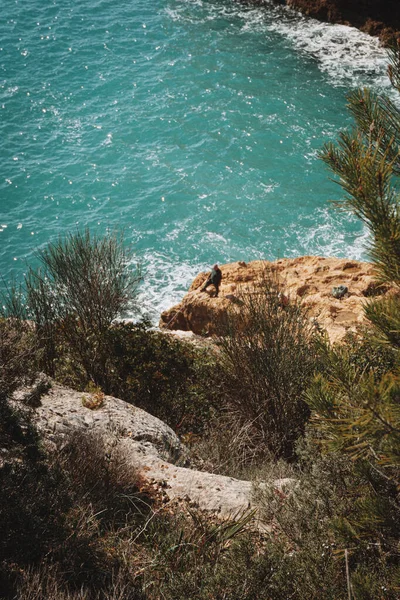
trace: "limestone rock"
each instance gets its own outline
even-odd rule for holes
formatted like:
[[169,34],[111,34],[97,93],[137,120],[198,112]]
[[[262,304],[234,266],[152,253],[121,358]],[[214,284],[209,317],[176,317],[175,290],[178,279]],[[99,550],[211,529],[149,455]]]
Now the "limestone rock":
[[[272,262],[266,261],[238,262],[220,266],[223,276],[219,295],[216,299],[211,285],[205,293],[200,290],[207,277],[208,273],[200,273],[194,280],[188,292],[181,302],[170,309],[162,313],[160,323],[161,328],[189,331],[199,335],[210,335],[216,332],[215,323],[224,318],[228,310],[235,304],[240,311],[240,295],[256,289],[266,268],[272,268],[277,275],[290,301],[300,301],[308,309],[309,315],[321,327],[326,330],[332,342],[342,339],[346,332],[355,329],[366,322],[363,310],[363,306],[368,298],[395,292],[387,287],[377,287],[374,275],[374,266],[370,263],[344,259],[307,256],[293,259],[282,259]],[[332,295],[332,287],[346,285],[349,293],[342,299],[335,299]]]
[[[132,469],[138,470],[145,481],[156,490],[162,489],[166,499],[178,503],[183,502],[224,518],[234,518],[242,514],[253,506],[252,484],[250,482],[188,468],[189,463],[187,450],[172,430],[163,422],[142,410],[121,400],[106,395],[103,404],[95,410],[85,407],[82,402],[82,397],[86,395],[53,383],[52,388],[42,395],[40,405],[34,410],[34,418],[46,441],[51,444],[60,445],[75,431],[92,431],[112,439],[124,453],[128,464],[132,464]],[[272,482],[271,486],[277,489],[290,488],[292,481],[284,479]]]
[[76,391],[53,383],[51,389],[41,397],[41,403],[34,413],[39,428],[46,438],[58,442],[67,437],[75,429],[94,430],[105,435],[112,435],[121,440],[128,439],[134,452],[141,456],[150,454],[160,460],[170,461],[183,464],[187,462],[187,451],[171,428],[159,419],[140,409],[121,400],[105,395],[103,405],[94,411],[84,406],[85,397],[91,394]]

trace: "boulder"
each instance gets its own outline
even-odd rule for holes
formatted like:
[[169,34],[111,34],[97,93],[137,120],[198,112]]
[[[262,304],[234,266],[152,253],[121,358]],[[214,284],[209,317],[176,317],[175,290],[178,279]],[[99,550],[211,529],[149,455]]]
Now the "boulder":
[[[179,304],[162,313],[159,328],[190,331],[198,335],[208,336],[216,333],[216,324],[223,319],[233,306],[239,311],[242,294],[250,293],[258,288],[266,269],[272,270],[280,282],[286,296],[291,302],[300,301],[308,311],[309,317],[320,327],[326,330],[331,341],[335,342],[341,340],[348,331],[354,331],[361,325],[366,323],[363,307],[369,298],[395,292],[388,286],[378,286],[375,279],[374,267],[371,263],[345,259],[310,256],[288,259],[280,259],[273,262],[266,261],[238,262],[220,266],[223,276],[219,296],[215,298],[212,286],[202,293],[201,288],[208,274],[200,273],[194,280],[188,292]],[[348,287],[348,293],[342,298],[333,298],[332,289],[342,285]]]
[[39,430],[43,433],[45,438],[58,444],[67,439],[73,430],[94,431],[109,437],[114,437],[119,441],[128,440],[133,454],[138,457],[152,455],[158,460],[184,464],[188,463],[188,452],[171,428],[162,421],[139,408],[111,396],[104,396],[101,403],[90,402],[90,397],[95,395],[84,392],[79,392],[52,382],[50,389],[41,396],[40,403],[33,414]]
[[[187,450],[169,426],[157,418],[130,404],[110,396],[104,396],[102,403],[89,401],[90,394],[75,391],[52,382],[51,388],[42,394],[39,405],[33,411],[34,419],[47,444],[58,446],[66,442],[73,432],[78,431],[98,433],[122,450],[128,464],[132,464],[132,469],[138,471],[148,490],[153,490],[155,495],[163,497],[163,501],[192,506],[221,518],[236,518],[254,507],[251,482],[191,469]],[[279,479],[269,484],[280,493],[294,484],[291,479]],[[95,405],[96,409],[87,408]]]

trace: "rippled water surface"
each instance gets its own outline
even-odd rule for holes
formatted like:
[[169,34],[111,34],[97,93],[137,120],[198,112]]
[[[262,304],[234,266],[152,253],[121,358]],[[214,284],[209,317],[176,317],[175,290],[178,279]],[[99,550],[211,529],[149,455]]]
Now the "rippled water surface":
[[261,9],[228,0],[63,0],[32,0],[28,2],[6,0],[0,23],[0,269],[2,277],[20,276],[38,248],[61,233],[86,224],[100,233],[112,227],[123,228],[145,270],[142,303],[153,316],[181,297],[193,276],[211,263],[313,254],[363,257],[364,230],[356,220],[334,210],[328,202],[341,194],[316,154],[324,142],[335,137],[339,128],[349,124],[345,96],[352,85],[386,86],[385,56],[376,41],[351,28],[321,24],[268,4]]

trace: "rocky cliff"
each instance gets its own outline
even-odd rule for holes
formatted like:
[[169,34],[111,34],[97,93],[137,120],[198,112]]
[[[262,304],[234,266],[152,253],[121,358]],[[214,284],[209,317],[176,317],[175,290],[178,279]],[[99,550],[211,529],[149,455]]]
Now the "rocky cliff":
[[[369,263],[343,259],[307,256],[293,259],[281,259],[274,262],[263,261],[243,262],[222,265],[221,269],[223,277],[219,297],[215,298],[213,287],[209,287],[206,292],[202,292],[201,288],[207,277],[207,273],[200,273],[193,282],[188,293],[179,304],[164,312],[161,316],[160,327],[170,329],[189,331],[202,335],[210,335],[216,332],[215,323],[223,318],[231,307],[240,305],[240,298],[242,294],[250,293],[259,286],[266,268],[272,269],[278,278],[289,301],[301,301],[308,311],[310,317],[326,330],[332,342],[342,339],[347,331],[352,331],[366,322],[363,307],[368,298],[394,292],[386,287],[378,287],[374,278],[374,266]],[[344,284],[348,289],[348,293],[341,299],[333,298],[332,288]]]
[[372,35],[379,35],[383,41],[388,41],[394,37],[399,37],[400,33],[400,3],[396,0],[285,0],[287,5],[300,11],[307,15],[323,21],[346,24],[354,26]]

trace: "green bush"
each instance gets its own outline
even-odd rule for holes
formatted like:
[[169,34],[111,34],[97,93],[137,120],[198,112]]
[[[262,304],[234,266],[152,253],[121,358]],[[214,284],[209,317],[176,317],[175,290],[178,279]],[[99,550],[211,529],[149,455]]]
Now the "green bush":
[[399,359],[398,352],[388,345],[380,344],[376,339],[374,330],[370,328],[366,328],[358,333],[348,333],[343,340],[343,344],[348,348],[349,354],[349,362],[362,371],[369,371],[373,370],[376,375],[380,377],[396,368],[399,364]]
[[106,366],[112,394],[144,409],[168,423],[174,429],[183,433],[190,431],[198,432],[202,430],[214,411],[213,388],[207,386],[212,377],[214,360],[209,353],[177,339],[170,335],[150,330],[146,324],[137,324],[119,323],[111,328],[108,333],[108,342],[109,354]]
[[222,326],[220,342],[222,361],[221,373],[224,379],[224,394],[226,404],[240,422],[252,425],[254,445],[261,444],[276,456],[293,457],[296,439],[301,435],[309,415],[309,409],[304,400],[304,392],[317,366],[317,354],[314,339],[316,334],[303,308],[295,300],[282,307],[281,293],[282,289],[273,272],[266,272],[257,289],[244,291],[240,297],[240,311],[234,307],[229,315],[227,324]]
[[[356,576],[357,598],[370,599],[371,595],[370,574],[375,572],[375,578],[386,592],[384,598],[395,598],[399,590],[394,581],[399,571],[398,541],[400,536],[399,519],[399,484],[400,434],[398,405],[399,391],[398,372],[382,368],[381,358],[385,348],[376,355],[378,368],[374,367],[374,356],[371,352],[368,357],[357,357],[354,361],[351,346],[325,347],[324,371],[315,378],[307,393],[307,400],[312,408],[311,423],[319,444],[325,451],[350,456],[354,463],[354,478],[347,493],[353,500],[348,510],[338,514],[336,520],[336,529],[344,547],[351,549],[351,559]],[[380,587],[375,585],[374,590],[378,593]]]
[[[340,453],[322,455],[308,434],[305,440],[299,443],[295,477],[297,481],[294,488],[282,492],[269,488],[257,492],[264,519],[272,525],[271,534],[266,542],[263,559],[269,564],[273,574],[268,585],[267,598],[282,600],[293,598],[299,600],[318,599],[331,600],[346,599],[350,597],[346,570],[346,549],[348,554],[350,592],[352,600],[370,600],[379,598],[393,600],[399,596],[396,578],[398,571],[395,549],[398,531],[395,505],[390,506],[394,490],[369,468],[362,468]],[[385,517],[380,524],[381,534],[376,536],[361,530],[367,504],[386,493],[388,502],[381,508]]]
[[131,308],[134,301],[136,288],[140,278],[137,268],[132,269],[129,264],[130,258],[120,235],[112,234],[102,238],[92,234],[87,230],[64,236],[38,253],[40,267],[36,269],[30,268],[25,279],[25,298],[27,315],[35,324],[37,337],[43,349],[43,368],[49,375],[54,376],[56,371],[56,362],[62,348],[68,345],[68,352],[86,373],[86,377],[107,392],[109,383],[106,376],[105,364],[108,356],[107,337],[108,330],[113,322]]
[[[107,349],[107,356],[103,366],[104,376],[107,380],[107,393],[140,407],[168,423],[173,429],[182,433],[192,431],[197,433],[203,430],[207,422],[216,411],[219,405],[215,400],[215,388],[212,383],[215,361],[214,354],[177,339],[171,335],[152,330],[147,323],[134,323],[120,322],[110,327],[104,335],[104,344]],[[93,385],[79,359],[71,350],[68,344],[58,347],[58,355],[55,364],[55,378],[63,384],[83,391]]]

